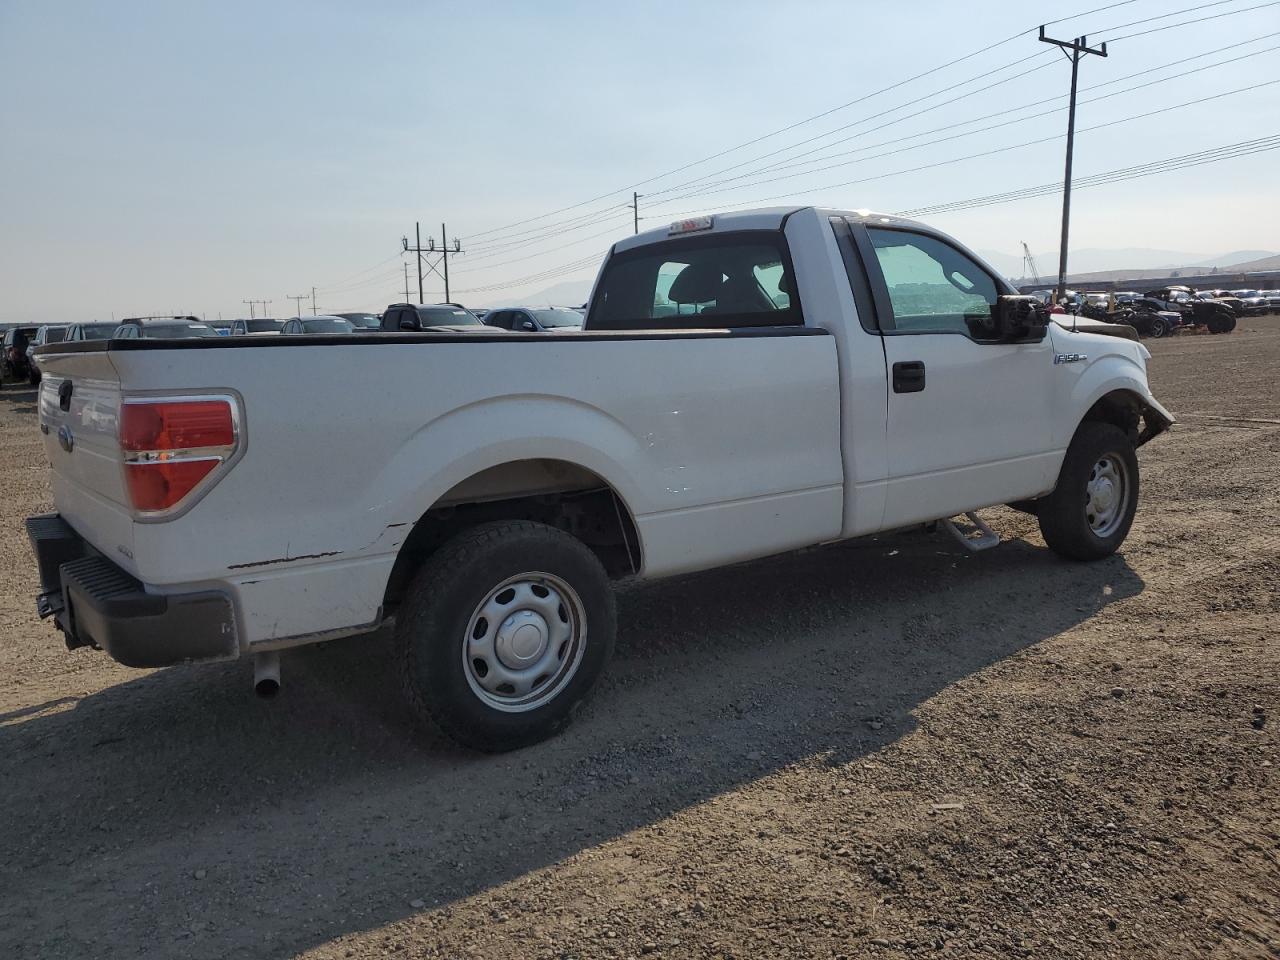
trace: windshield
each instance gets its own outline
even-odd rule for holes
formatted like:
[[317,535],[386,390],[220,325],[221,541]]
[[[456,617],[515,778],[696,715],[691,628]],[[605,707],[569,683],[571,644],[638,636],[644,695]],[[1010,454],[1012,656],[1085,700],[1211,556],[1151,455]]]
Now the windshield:
[[93,324],[85,324],[81,326],[83,338],[87,340],[94,339],[108,339],[116,328],[116,324],[106,323],[97,323]]
[[423,326],[452,325],[472,325],[481,324],[480,320],[464,308],[445,306],[418,306],[417,310]]
[[301,319],[301,324],[305,333],[314,334],[349,333],[355,328],[347,319],[335,318],[321,318]]
[[567,309],[553,308],[554,309],[536,310],[531,311],[542,326],[550,328],[555,327],[582,327],[584,319],[582,315],[572,310]]
[[62,342],[65,338],[69,328],[65,327],[51,327],[46,329],[44,342],[47,344]]
[[194,323],[192,324],[167,324],[147,325],[142,328],[142,335],[147,338],[154,338],[169,339],[195,337],[215,337],[218,333],[212,328],[204,324]]
[[243,321],[246,325],[246,328],[249,333],[257,333],[278,332],[284,325],[284,321],[268,319],[251,319]]
[[1256,290],[1245,290],[1241,291],[1237,291],[1235,295],[1240,297],[1251,298],[1257,297],[1261,294]]

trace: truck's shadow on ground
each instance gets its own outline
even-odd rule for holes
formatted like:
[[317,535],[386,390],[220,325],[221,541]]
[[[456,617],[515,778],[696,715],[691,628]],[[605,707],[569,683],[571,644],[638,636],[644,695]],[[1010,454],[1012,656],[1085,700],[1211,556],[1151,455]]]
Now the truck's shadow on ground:
[[431,905],[464,897],[654,821],[799,760],[842,765],[881,749],[914,728],[913,710],[941,689],[1077,624],[1113,600],[1140,593],[1144,584],[1120,557],[1092,565],[1067,565],[1037,545],[1015,540],[992,552],[971,556],[944,538],[913,534],[841,545],[622,591],[618,653],[609,676],[575,726],[555,741],[502,757],[474,755],[410,733],[390,660],[390,638],[377,635],[286,655],[283,693],[272,703],[252,699],[248,664],[166,670],[130,680],[77,701],[0,719],[0,758],[8,780],[0,811],[3,864],[0,939],[13,955],[287,956],[346,932],[376,927],[414,912],[412,900]]
[[6,382],[0,387],[0,401],[7,402],[15,413],[22,414],[33,414],[37,413],[38,388],[25,384],[18,384]]

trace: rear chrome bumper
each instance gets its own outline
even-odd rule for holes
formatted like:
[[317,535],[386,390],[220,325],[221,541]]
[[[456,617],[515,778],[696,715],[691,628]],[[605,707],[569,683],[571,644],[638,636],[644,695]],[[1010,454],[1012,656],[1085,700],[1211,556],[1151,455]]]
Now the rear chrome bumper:
[[136,667],[159,667],[185,662],[233,659],[240,654],[232,600],[223,592],[210,590],[169,594],[147,592],[145,585],[88,545],[57,513],[28,517],[26,525],[39,570],[41,587],[36,603],[40,618],[53,617],[71,649],[85,645],[102,649],[121,664]]

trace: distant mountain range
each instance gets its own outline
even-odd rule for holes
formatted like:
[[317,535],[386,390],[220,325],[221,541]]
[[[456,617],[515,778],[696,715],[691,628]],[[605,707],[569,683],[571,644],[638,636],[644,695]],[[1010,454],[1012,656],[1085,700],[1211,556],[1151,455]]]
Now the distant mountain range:
[[[1070,250],[1069,269],[1072,275],[1117,271],[1128,272],[1140,272],[1156,270],[1189,270],[1234,267],[1248,265],[1248,269],[1265,269],[1253,266],[1251,262],[1279,256],[1275,251],[1255,250],[1234,251],[1214,256],[1203,254],[1143,248],[1085,248]],[[980,254],[1007,277],[1021,279],[1025,273],[1022,257],[991,250],[978,250]],[[1033,254],[1041,278],[1056,276],[1059,252],[1055,251]]]

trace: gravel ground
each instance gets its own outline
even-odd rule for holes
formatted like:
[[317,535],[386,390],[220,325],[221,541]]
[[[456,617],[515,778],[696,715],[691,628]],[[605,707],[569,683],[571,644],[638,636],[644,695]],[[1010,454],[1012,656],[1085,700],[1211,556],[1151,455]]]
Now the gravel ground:
[[924,533],[860,541],[622,591],[617,659],[580,721],[558,740],[509,756],[478,756],[424,741],[410,730],[382,634],[287,654],[279,699],[253,699],[248,664],[134,672],[86,649],[70,653],[32,611],[35,582],[21,518],[50,504],[31,391],[8,385],[0,394],[0,558],[6,603],[0,604],[0,852],[0,953],[7,957],[474,957],[478,958],[1027,956],[1032,957],[1280,957],[1280,616],[1280,317],[1245,321],[1232,336],[1187,336],[1151,343],[1154,391],[1183,421],[1142,451],[1143,506],[1121,557],[1077,566],[1050,556],[1029,517],[1000,509],[988,517],[1009,542],[978,556]]

